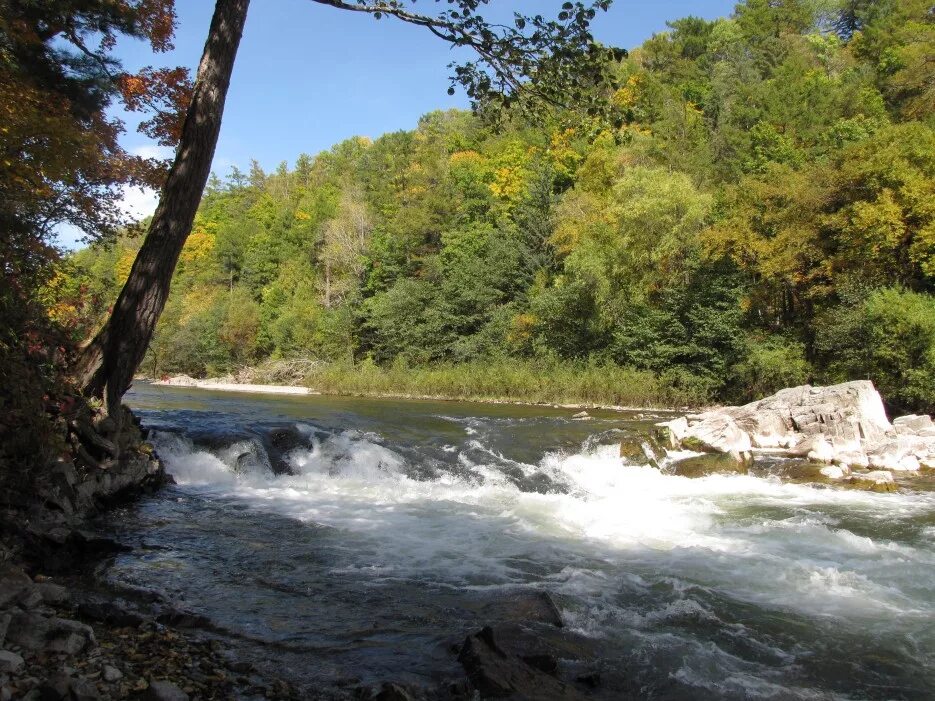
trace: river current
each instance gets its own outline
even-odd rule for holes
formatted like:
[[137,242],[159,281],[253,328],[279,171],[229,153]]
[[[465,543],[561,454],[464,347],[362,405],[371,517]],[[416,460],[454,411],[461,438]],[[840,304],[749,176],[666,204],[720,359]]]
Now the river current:
[[935,682],[935,493],[906,483],[894,495],[784,482],[765,468],[751,474],[686,479],[624,464],[617,448],[622,437],[644,433],[662,413],[597,411],[583,421],[567,409],[444,402],[228,394],[137,384],[126,400],[137,411],[177,485],[113,515],[105,526],[134,549],[111,562],[103,576],[115,583],[163,591],[191,611],[206,616],[259,664],[339,696],[342,690],[389,680],[430,690],[462,674],[452,646],[504,613],[510,597],[544,591],[552,596],[566,625],[561,632],[580,653],[572,665],[601,676],[594,698],[932,699]]

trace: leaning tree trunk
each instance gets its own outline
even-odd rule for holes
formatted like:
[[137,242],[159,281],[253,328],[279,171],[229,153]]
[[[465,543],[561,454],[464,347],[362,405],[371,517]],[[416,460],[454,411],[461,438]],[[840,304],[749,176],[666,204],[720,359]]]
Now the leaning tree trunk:
[[133,376],[143,359],[168,295],[171,279],[182,249],[189,234],[210,170],[219,134],[226,95],[250,0],[217,0],[207,40],[197,74],[192,101],[187,112],[175,160],[170,170],[148,232],[134,262],[127,280],[107,321],[95,337],[82,351],[77,364],[77,377],[87,395],[103,396],[108,413],[116,417],[120,399],[131,384]]

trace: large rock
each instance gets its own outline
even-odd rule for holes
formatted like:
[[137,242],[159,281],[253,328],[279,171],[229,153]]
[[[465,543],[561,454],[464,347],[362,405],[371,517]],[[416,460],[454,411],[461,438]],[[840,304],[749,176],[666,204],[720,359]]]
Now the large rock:
[[729,454],[723,453],[711,453],[687,458],[675,462],[672,466],[673,475],[685,477],[702,477],[717,474],[747,474],[747,466],[743,461],[739,461]]
[[23,670],[25,663],[21,656],[13,652],[5,650],[0,650],[0,674],[18,674]]
[[807,458],[814,462],[838,466],[840,470],[828,470],[825,474],[836,479],[847,477],[851,467],[913,472],[935,463],[935,425],[928,416],[904,416],[890,424],[881,398],[870,381],[862,380],[825,387],[804,386],[785,389],[771,396],[743,406],[721,408],[659,424],[660,429],[674,447],[702,452],[729,454],[742,461],[749,451],[789,457]]
[[738,461],[742,461],[749,456],[752,446],[749,434],[742,430],[730,415],[723,413],[712,412],[699,416],[699,420],[693,423],[689,420],[688,430],[680,440],[681,448],[703,452],[710,452],[730,454]]
[[141,698],[147,701],[189,701],[189,695],[183,691],[173,683],[165,680],[152,680]]
[[74,655],[89,647],[97,645],[93,631],[89,626],[73,620],[54,617],[46,617],[36,613],[18,611],[13,614],[7,631],[6,640],[28,650],[42,650]]
[[522,657],[500,646],[494,628],[486,627],[478,633],[467,637],[459,655],[459,660],[467,673],[472,684],[480,694],[481,698],[508,698],[517,700],[542,701],[561,700],[574,701],[585,697],[569,685],[554,677],[550,671],[543,671],[552,668],[552,659],[544,655],[527,655]]
[[861,489],[877,492],[896,492],[897,488],[891,472],[883,470],[845,476],[844,482],[849,485]]

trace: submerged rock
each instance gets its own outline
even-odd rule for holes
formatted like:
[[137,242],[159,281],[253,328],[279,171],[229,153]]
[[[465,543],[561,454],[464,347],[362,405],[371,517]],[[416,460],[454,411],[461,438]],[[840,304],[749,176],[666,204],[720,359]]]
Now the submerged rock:
[[747,474],[748,470],[747,462],[736,459],[733,455],[725,453],[710,453],[679,460],[672,465],[672,473],[677,476],[696,478],[717,474]]
[[544,623],[561,629],[564,624],[559,608],[549,593],[544,591],[516,591],[499,596],[494,600],[484,605],[479,614],[488,620],[511,621],[530,623]]

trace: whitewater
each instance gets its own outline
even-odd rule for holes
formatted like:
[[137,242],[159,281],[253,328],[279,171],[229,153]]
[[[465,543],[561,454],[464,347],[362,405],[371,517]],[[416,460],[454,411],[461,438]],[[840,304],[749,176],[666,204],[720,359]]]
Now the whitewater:
[[[599,672],[603,681],[594,698],[930,698],[935,679],[935,492],[904,486],[894,495],[786,482],[765,466],[751,474],[685,479],[620,459],[619,440],[646,430],[659,415],[604,412],[587,421],[574,420],[571,411],[435,402],[314,398],[226,397],[196,390],[142,387],[128,397],[152,431],[151,441],[178,485],[110,520],[115,534],[136,546],[112,564],[105,575],[114,581],[171,592],[192,610],[206,616],[257,656],[303,678],[338,690],[354,683],[393,680],[430,690],[459,670],[450,648],[493,616],[492,601],[517,592],[548,592],[561,612],[567,643],[583,654],[568,664]],[[289,435],[288,445],[275,445],[269,435]]]

